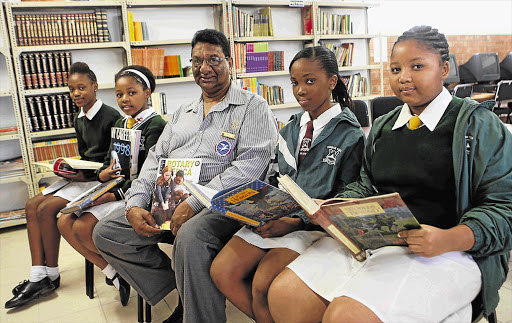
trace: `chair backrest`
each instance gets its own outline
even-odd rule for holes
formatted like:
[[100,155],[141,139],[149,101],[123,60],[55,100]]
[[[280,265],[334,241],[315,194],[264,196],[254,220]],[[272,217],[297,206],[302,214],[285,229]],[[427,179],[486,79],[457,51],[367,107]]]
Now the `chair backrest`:
[[351,109],[351,110],[355,115],[357,119],[361,126],[362,127],[369,127],[370,123],[369,122],[368,110],[367,105],[365,101],[359,100],[353,100],[354,105]]
[[497,86],[497,90],[495,100],[496,102],[500,102],[506,100],[512,100],[512,80],[504,80],[499,82]]
[[387,113],[397,107],[404,104],[404,102],[395,96],[391,96],[387,97],[378,97],[373,100],[371,105],[372,117],[372,122],[377,118]]
[[453,95],[460,98],[471,97],[473,92],[473,84],[457,84],[459,85],[455,86]]

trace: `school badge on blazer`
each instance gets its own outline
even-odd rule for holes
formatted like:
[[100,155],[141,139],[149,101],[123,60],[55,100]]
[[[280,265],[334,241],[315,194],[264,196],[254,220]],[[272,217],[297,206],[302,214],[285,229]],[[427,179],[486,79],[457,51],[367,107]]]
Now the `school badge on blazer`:
[[333,146],[327,146],[328,152],[326,156],[322,159],[322,162],[326,163],[329,165],[335,165],[337,157],[341,151],[341,149],[337,147]]

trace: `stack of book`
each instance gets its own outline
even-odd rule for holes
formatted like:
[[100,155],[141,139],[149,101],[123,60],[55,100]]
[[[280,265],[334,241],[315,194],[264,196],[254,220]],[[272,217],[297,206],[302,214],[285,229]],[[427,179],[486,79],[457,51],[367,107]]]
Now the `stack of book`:
[[350,15],[348,14],[343,15],[333,14],[323,11],[319,9],[319,13],[317,23],[317,30],[319,30],[321,35],[336,34],[353,34],[352,24],[350,20]]
[[268,51],[268,42],[260,42],[258,43],[235,43],[235,53],[236,69],[237,73],[253,73],[257,72],[280,71],[284,70],[284,51]]
[[348,92],[351,97],[358,97],[367,95],[368,91],[368,80],[367,78],[362,76],[358,73],[348,76],[342,76],[341,78],[344,82],[347,88]]
[[235,37],[259,37],[272,36],[274,35],[273,30],[271,10],[270,7],[260,8],[257,13],[253,15],[250,15],[242,11],[238,7],[234,6],[232,7],[233,13],[233,23],[232,21]]
[[135,65],[141,65],[146,67],[151,70],[155,78],[160,78],[164,76],[164,64],[165,48],[151,48],[145,47],[143,48],[132,48],[131,52],[132,56],[132,63]]
[[67,86],[69,70],[71,63],[71,51],[60,51],[58,52],[46,52],[24,53],[20,55],[22,63],[23,83],[25,90],[45,88],[62,87]]
[[266,100],[269,105],[276,105],[284,103],[284,97],[282,88],[279,86],[269,86],[261,83],[255,78],[243,78],[239,79],[240,85],[242,88],[253,93],[255,93],[261,96]]
[[149,38],[147,24],[145,21],[134,21],[133,14],[133,12],[129,11],[127,12],[128,18],[128,24],[130,39],[130,41],[138,41],[149,40]]
[[55,95],[29,96],[26,97],[26,106],[28,111],[29,117],[30,131],[33,132],[69,128],[73,127],[73,103],[69,95],[70,94],[57,94]]
[[[74,157],[79,156],[78,147],[76,138],[66,138],[68,139],[63,139],[47,141],[33,142],[32,145],[34,156],[34,162],[47,162],[49,163],[60,157]],[[47,171],[47,169],[43,168],[39,172]]]
[[164,56],[164,71],[163,76],[166,77],[183,77],[183,71],[181,63],[181,56],[179,55],[168,55]]
[[353,55],[354,43],[343,43],[339,46],[336,46],[332,43],[323,43],[324,46],[335,53],[338,63],[339,66],[352,66],[352,59]]
[[25,218],[25,210],[23,209],[18,209],[20,210],[16,210],[0,212],[0,223],[6,223],[4,222],[19,220]]
[[25,174],[23,162],[22,157],[17,157],[12,159],[4,160],[0,161],[0,178],[6,178],[23,175]]
[[18,46],[29,46],[82,43],[105,42],[111,41],[107,23],[107,15],[105,9],[95,9],[94,12],[84,13],[48,14],[18,14],[14,16],[16,27],[16,38]]

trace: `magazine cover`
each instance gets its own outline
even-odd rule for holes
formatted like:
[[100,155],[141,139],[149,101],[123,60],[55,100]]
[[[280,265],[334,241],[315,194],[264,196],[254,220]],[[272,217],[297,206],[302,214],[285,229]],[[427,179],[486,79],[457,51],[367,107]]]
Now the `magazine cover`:
[[115,159],[116,163],[115,167],[120,167],[122,169],[120,174],[124,175],[126,179],[133,179],[137,178],[138,164],[138,158],[141,142],[141,130],[128,129],[116,127],[111,127],[111,145],[112,149],[111,154],[111,159]]
[[169,230],[169,222],[175,209],[185,200],[191,195],[184,185],[185,180],[198,184],[201,167],[201,159],[195,158],[188,159],[161,159],[157,171],[157,178],[152,201],[151,212],[157,224],[164,230]]

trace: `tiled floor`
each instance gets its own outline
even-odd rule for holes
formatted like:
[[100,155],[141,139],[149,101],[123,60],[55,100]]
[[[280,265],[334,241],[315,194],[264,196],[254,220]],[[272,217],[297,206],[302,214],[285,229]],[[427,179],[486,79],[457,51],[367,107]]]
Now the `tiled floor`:
[[[11,290],[18,282],[29,278],[30,259],[28,243],[25,226],[0,230],[0,322],[66,322],[137,322],[137,295],[134,289],[131,290],[131,297],[126,308],[120,304],[119,295],[116,289],[105,284],[104,276],[95,266],[95,274],[94,299],[89,299],[85,293],[85,273],[84,258],[80,255],[62,238],[59,262],[61,274],[61,286],[57,291],[33,301],[27,305],[17,309],[4,309],[5,302],[12,297]],[[177,292],[172,292],[162,301],[152,308],[152,314],[153,322],[161,322],[170,315],[177,304]],[[253,321],[228,302],[227,307],[228,323],[248,323]],[[163,243],[162,248],[169,255],[171,246]]]
[[[121,306],[118,293],[116,289],[105,284],[103,275],[96,267],[95,272],[95,299],[89,299],[85,294],[85,277],[83,257],[74,251],[64,239],[61,243],[60,260],[59,264],[62,277],[61,286],[57,291],[39,299],[21,308],[8,310],[3,308],[3,304],[12,297],[11,290],[21,280],[28,279],[30,263],[29,252],[25,226],[0,230],[0,300],[2,308],[0,312],[0,322],[137,322],[137,301],[135,292],[132,288],[131,299],[126,307]],[[509,275],[507,281],[500,290],[501,299],[497,312],[498,321],[504,323],[512,323],[512,275]],[[159,322],[168,317],[177,303],[177,292],[173,292],[152,309],[153,322]],[[228,302],[227,307],[228,323],[246,323],[253,322]],[[170,254],[170,245],[163,244],[162,248],[166,253]]]

